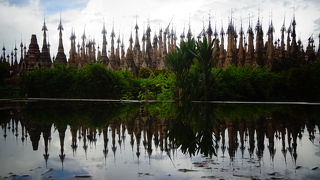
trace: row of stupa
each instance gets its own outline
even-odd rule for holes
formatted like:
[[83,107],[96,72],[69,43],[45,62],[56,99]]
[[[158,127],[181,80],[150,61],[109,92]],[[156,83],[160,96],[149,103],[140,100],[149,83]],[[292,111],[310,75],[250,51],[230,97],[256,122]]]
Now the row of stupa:
[[[63,28],[61,20],[58,27],[59,33],[59,40],[58,51],[55,57],[51,58],[50,51],[50,45],[47,41],[47,28],[45,20],[42,27],[43,35],[43,42],[41,51],[40,51],[36,35],[32,35],[28,50],[22,43],[20,44],[21,52],[21,57],[19,63],[17,59],[17,50],[16,45],[11,54],[11,61],[9,53],[6,59],[5,47],[3,47],[3,53],[0,62],[9,62],[14,72],[27,71],[42,67],[52,67],[54,62],[62,63],[80,67],[88,63],[101,62],[107,66],[110,70],[130,69],[136,72],[141,67],[147,67],[152,69],[165,67],[164,59],[166,55],[178,47],[177,36],[173,28],[166,27],[164,30],[160,29],[158,34],[154,33],[154,37],[151,37],[151,29],[148,24],[140,42],[139,35],[139,27],[136,22],[135,28],[135,40],[133,40],[132,32],[129,39],[129,47],[125,51],[124,42],[120,40],[120,36],[116,39],[113,27],[110,35],[111,39],[111,49],[107,51],[107,32],[104,24],[101,32],[103,39],[101,51],[99,45],[96,49],[96,44],[94,40],[88,40],[84,32],[81,37],[82,43],[76,44],[76,37],[73,30],[70,37],[71,44],[68,61],[64,51],[62,34]],[[212,29],[210,17],[207,29],[203,28],[197,37],[192,35],[190,24],[186,36],[184,31],[180,36],[180,42],[194,39],[197,41],[207,41],[212,44],[216,50],[212,56],[214,66],[219,67],[227,67],[231,65],[240,66],[246,65],[261,66],[271,69],[292,64],[300,64],[313,63],[320,60],[320,34],[319,37],[319,47],[316,52],[313,36],[309,38],[307,47],[303,48],[302,42],[296,38],[296,21],[294,15],[290,25],[287,29],[284,22],[280,30],[281,34],[281,38],[275,40],[274,35],[275,30],[272,21],[270,21],[267,33],[267,40],[265,41],[262,25],[259,18],[255,27],[253,27],[250,21],[246,36],[241,23],[240,31],[238,33],[231,17],[226,33],[222,27],[219,34],[216,28]],[[142,45],[139,44],[142,40]]]

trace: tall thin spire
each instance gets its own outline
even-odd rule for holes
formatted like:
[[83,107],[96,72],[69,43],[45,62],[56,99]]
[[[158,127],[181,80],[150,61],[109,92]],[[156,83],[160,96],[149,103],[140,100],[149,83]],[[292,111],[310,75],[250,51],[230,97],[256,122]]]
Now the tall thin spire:
[[22,40],[21,38],[20,49],[20,54],[21,52],[20,57],[20,62],[19,62],[20,64],[23,60],[23,45]]
[[106,44],[107,46],[106,36],[107,32],[105,27],[105,23],[104,22],[102,31],[103,39],[103,48],[102,53],[106,53]]
[[212,36],[213,32],[211,26],[211,16],[209,13],[209,22],[208,27],[206,32],[208,36],[208,43],[210,44],[212,40]]
[[284,16],[283,24],[281,28],[281,39],[280,54],[280,58],[283,58],[285,55],[285,38],[284,40],[285,36],[285,30],[286,32],[285,23],[285,18]]
[[253,43],[254,39],[254,33],[252,29],[250,17],[250,13],[249,16],[249,24],[247,32],[248,34],[248,52],[247,50],[246,56],[245,65],[255,65],[254,58],[254,47]]
[[46,33],[46,31],[48,31],[45,20],[45,19],[44,17],[44,21],[42,29],[43,33],[43,42],[42,51],[46,48],[47,48]]
[[131,30],[130,39],[129,37],[129,41],[130,45],[129,43],[129,49],[132,50],[133,39],[132,36],[132,32]]
[[59,41],[58,52],[56,56],[56,59],[55,60],[60,63],[67,63],[66,56],[64,52],[63,42],[62,37],[62,31],[64,30],[62,24],[61,17],[61,13],[60,15],[60,20],[58,28],[59,32]]
[[6,56],[5,52],[6,50],[4,45],[3,44],[3,49],[2,47],[4,61],[6,60],[5,56],[6,58],[5,54]]
[[223,24],[221,21],[221,31],[220,29],[221,42],[219,55],[219,59],[218,66],[222,67],[224,65],[224,61],[226,57],[224,46],[224,37],[225,33],[223,28]]
[[114,56],[114,41],[115,35],[114,30],[114,26],[113,24],[111,35],[110,34],[111,40],[111,56]]
[[183,31],[180,36],[180,42],[183,42],[185,38],[185,28],[184,26]]
[[40,55],[40,64],[43,66],[49,67],[51,64],[51,59],[49,50],[47,40],[47,36],[46,32],[48,31],[46,24],[45,18],[44,17],[43,27],[42,25],[43,37],[43,42],[42,49]]
[[85,42],[86,44],[85,40],[86,42],[85,28],[84,29],[83,33],[81,37],[82,41],[81,54],[81,56],[84,60],[85,59],[86,53],[85,49],[86,51],[86,46]]
[[70,35],[71,47],[69,53],[69,64],[77,65],[76,60],[77,55],[76,52],[76,38],[74,30],[72,28],[71,37]]
[[298,50],[298,48],[296,40],[296,31],[295,26],[296,28],[295,12],[294,12],[293,16],[292,25],[292,31],[291,35],[292,39],[291,48],[291,54],[294,56],[292,57],[296,57]]
[[137,17],[136,15],[136,19],[135,32],[135,42],[134,49],[140,51],[139,37],[138,34],[139,27],[137,21]]
[[264,66],[263,51],[264,46],[263,37],[263,32],[262,25],[260,21],[260,11],[259,9],[259,14],[257,22],[255,29],[256,33],[256,49],[255,54],[256,60],[258,64],[259,65]]
[[17,65],[18,64],[17,59],[17,50],[18,50],[16,46],[16,42],[15,44],[14,53],[14,65]]
[[107,32],[105,27],[105,23],[104,22],[102,31],[103,39],[102,46],[101,61],[105,64],[109,63],[108,62],[107,51],[107,43],[106,36]]
[[271,19],[269,27],[267,34],[268,34],[267,50],[267,57],[268,61],[267,64],[270,65],[272,64],[269,64],[273,62],[271,62],[273,59],[274,52],[273,37],[274,29],[272,19]]
[[240,66],[244,65],[245,59],[245,55],[243,40],[243,36],[244,34],[242,25],[242,21],[241,20],[241,25],[239,33],[240,35],[239,43],[238,58],[238,65],[242,65]]

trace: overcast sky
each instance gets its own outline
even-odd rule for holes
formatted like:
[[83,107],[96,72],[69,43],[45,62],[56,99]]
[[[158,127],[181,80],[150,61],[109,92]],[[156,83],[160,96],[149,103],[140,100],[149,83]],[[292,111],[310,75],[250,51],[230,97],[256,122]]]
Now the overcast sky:
[[113,22],[117,36],[120,34],[125,43],[126,49],[128,46],[128,41],[130,33],[135,24],[137,15],[138,24],[140,28],[140,40],[143,31],[149,22],[152,30],[152,36],[162,28],[166,27],[171,19],[179,37],[184,27],[188,28],[188,23],[190,18],[192,31],[195,36],[201,31],[203,24],[207,27],[209,14],[210,13],[212,17],[212,25],[217,25],[217,29],[220,31],[222,22],[225,29],[232,12],[237,29],[239,31],[241,19],[246,32],[248,25],[249,13],[252,22],[255,26],[258,17],[258,13],[260,8],[260,16],[262,20],[264,32],[266,32],[271,17],[275,28],[275,36],[277,39],[280,35],[280,28],[283,23],[284,17],[286,17],[286,26],[288,26],[292,18],[295,9],[297,25],[297,35],[306,46],[307,38],[313,35],[318,45],[318,36],[320,32],[320,0],[237,0],[233,1],[215,0],[115,0],[117,1],[106,0],[0,0],[0,43],[4,44],[8,50],[14,48],[15,41],[19,45],[21,40],[29,46],[31,34],[36,34],[41,49],[42,43],[42,34],[41,30],[44,17],[46,19],[52,55],[57,54],[58,38],[58,27],[60,12],[64,28],[63,37],[66,56],[68,56],[70,44],[69,36],[74,27],[78,42],[85,28],[87,38],[95,38],[97,44],[101,45],[102,39],[101,30],[104,22],[106,23],[108,42],[108,46],[110,46],[110,34]]

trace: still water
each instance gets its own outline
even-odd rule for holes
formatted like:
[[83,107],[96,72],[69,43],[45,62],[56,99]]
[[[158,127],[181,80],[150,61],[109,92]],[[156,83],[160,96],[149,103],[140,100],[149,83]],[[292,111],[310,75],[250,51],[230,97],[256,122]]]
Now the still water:
[[0,179],[201,179],[205,178],[214,179],[320,179],[320,137],[319,133],[320,117],[320,106],[282,105],[249,105],[229,104],[225,105],[203,104],[198,103],[181,106],[173,103],[152,103],[148,104],[130,103],[94,103],[30,102],[28,103],[1,103],[0,108]]

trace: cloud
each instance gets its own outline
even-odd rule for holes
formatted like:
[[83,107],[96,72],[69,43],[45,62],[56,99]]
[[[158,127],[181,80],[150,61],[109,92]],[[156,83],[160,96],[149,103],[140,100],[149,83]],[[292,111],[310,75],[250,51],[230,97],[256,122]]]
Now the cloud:
[[[247,14],[251,13],[251,20],[254,25],[258,17],[258,10],[260,6],[260,16],[263,23],[263,27],[266,33],[270,19],[271,11],[273,21],[276,31],[275,38],[279,37],[280,29],[282,25],[284,16],[286,15],[286,27],[289,23],[293,12],[293,3],[290,1],[265,0],[260,3],[254,0],[238,0],[234,1],[210,0],[201,0],[197,1],[189,0],[185,1],[181,0],[174,1],[146,0],[138,0],[134,1],[124,0],[111,1],[99,0],[77,0],[73,1],[59,0],[28,0],[24,1],[12,0],[0,0],[0,15],[2,19],[0,22],[0,43],[4,43],[8,49],[13,49],[15,40],[19,43],[21,36],[23,41],[28,45],[30,41],[31,34],[36,34],[38,38],[38,42],[41,48],[42,36],[41,29],[45,13],[51,46],[51,52],[52,56],[56,55],[58,44],[58,33],[57,29],[61,12],[63,27],[64,25],[63,39],[65,48],[65,52],[68,56],[70,44],[69,38],[72,28],[75,29],[77,38],[76,42],[81,41],[80,38],[85,28],[87,38],[91,38],[96,40],[97,44],[101,44],[102,40],[101,29],[105,21],[108,34],[108,50],[110,47],[110,34],[113,24],[118,37],[119,31],[124,36],[125,46],[128,46],[128,38],[136,22],[136,15],[138,15],[139,35],[140,39],[143,31],[149,22],[153,32],[157,32],[159,25],[164,27],[173,19],[173,23],[178,35],[182,32],[183,28],[188,24],[190,17],[193,34],[197,35],[203,28],[203,19],[207,27],[209,11],[211,13],[213,24],[217,23],[217,29],[221,28],[221,20],[226,28],[232,7],[233,17],[236,27],[240,27],[240,21],[242,18],[243,27],[247,27],[249,19]],[[318,21],[319,15],[318,6],[320,3],[316,0],[296,0],[297,35],[301,38],[304,43],[311,34],[320,32]]]
[[320,32],[320,18],[319,18],[315,20],[314,19],[315,29],[316,31]]

